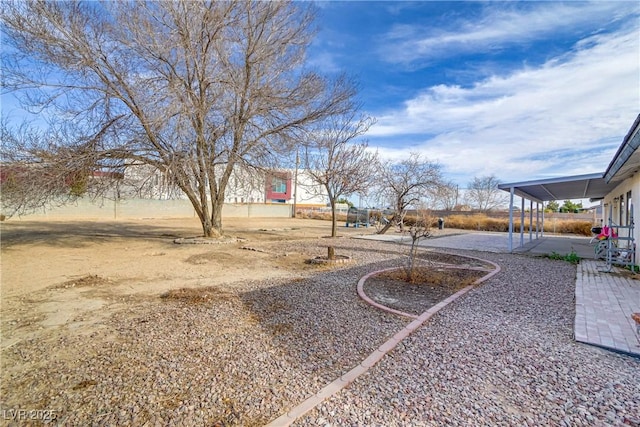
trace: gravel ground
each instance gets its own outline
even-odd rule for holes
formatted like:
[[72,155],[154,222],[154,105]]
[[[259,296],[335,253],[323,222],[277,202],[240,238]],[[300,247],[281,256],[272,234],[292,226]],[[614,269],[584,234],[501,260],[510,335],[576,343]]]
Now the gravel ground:
[[[19,342],[2,353],[1,405],[4,425],[13,425],[6,415],[14,408],[54,409],[59,425],[178,425],[182,426],[265,425],[357,364],[409,321],[368,307],[356,295],[356,283],[366,272],[398,265],[402,256],[397,245],[343,238],[335,243],[336,253],[354,258],[354,262],[329,270],[322,266],[298,279],[231,283],[223,289],[207,289],[212,295],[201,301],[157,298],[124,300],[121,312],[88,330],[66,328],[48,337]],[[492,260],[502,266],[502,272],[444,310],[401,344],[369,372],[296,423],[301,426],[314,425],[412,426],[429,425],[637,425],[640,412],[640,361],[574,343],[572,336],[575,267],[564,262],[500,254],[460,252]],[[273,253],[296,252],[318,256],[327,241],[264,243],[258,249]]]
[[575,267],[565,262],[519,256],[476,252],[474,255],[499,263],[502,272],[442,311],[421,329],[400,344],[367,374],[300,420],[294,425],[375,426],[527,426],[640,425],[640,360],[575,343],[573,336]]

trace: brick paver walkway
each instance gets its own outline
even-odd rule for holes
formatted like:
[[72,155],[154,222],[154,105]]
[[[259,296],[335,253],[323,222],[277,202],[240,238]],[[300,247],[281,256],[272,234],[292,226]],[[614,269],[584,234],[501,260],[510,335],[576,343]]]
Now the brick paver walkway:
[[601,271],[605,266],[604,262],[583,259],[578,266],[576,282],[576,302],[575,335],[576,341],[590,344],[640,357],[640,340],[635,323],[631,318],[632,313],[640,311],[640,280],[624,277],[614,272],[610,273]]

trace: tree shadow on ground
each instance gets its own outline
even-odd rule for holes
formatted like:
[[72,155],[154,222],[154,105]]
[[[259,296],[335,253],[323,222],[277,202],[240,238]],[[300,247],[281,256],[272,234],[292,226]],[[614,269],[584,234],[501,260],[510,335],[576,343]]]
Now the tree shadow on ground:
[[115,238],[136,240],[145,239],[173,239],[181,237],[192,237],[202,232],[196,219],[193,223],[193,227],[182,226],[175,226],[168,222],[164,222],[156,220],[147,222],[135,221],[99,221],[80,220],[76,221],[45,222],[41,221],[14,221],[2,223],[0,230],[2,237],[2,247],[9,247],[19,244],[55,246],[60,247],[79,247],[93,243],[98,239],[111,239]]
[[346,268],[292,281],[281,281],[271,286],[250,291],[239,296],[246,306],[256,317],[261,327],[271,335],[274,345],[284,350],[287,358],[309,377],[321,379],[325,383],[335,379],[357,365],[380,345],[409,323],[409,319],[386,313],[367,304],[359,298],[356,288],[359,278],[374,270],[397,265],[394,261]]

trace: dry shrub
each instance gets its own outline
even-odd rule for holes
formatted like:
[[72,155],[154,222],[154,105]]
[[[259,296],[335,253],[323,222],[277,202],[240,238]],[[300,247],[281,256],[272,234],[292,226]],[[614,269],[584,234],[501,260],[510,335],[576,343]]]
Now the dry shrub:
[[408,227],[416,226],[424,227],[426,221],[427,228],[437,228],[438,224],[438,219],[434,217],[428,215],[424,216],[406,215],[403,220],[403,224]]
[[176,301],[197,304],[221,301],[227,301],[233,298],[233,294],[224,291],[214,286],[209,287],[195,288],[182,288],[168,291],[159,296],[166,301]]
[[554,232],[554,226],[555,224],[555,232],[567,234],[568,233],[588,236],[592,234],[591,231],[592,223],[588,221],[568,220],[562,220],[558,222],[557,220],[554,225],[546,223],[545,224],[545,231],[550,232]]
[[[332,217],[331,212],[322,211],[306,210],[298,210],[296,213],[296,218],[305,219],[310,219],[331,221]],[[346,221],[348,215],[340,213],[337,213],[336,217],[337,221]]]
[[[502,218],[496,217],[492,217],[482,214],[467,215],[452,215],[445,218],[445,224],[447,228],[451,228],[467,230],[505,232],[509,231],[509,221],[508,217]],[[591,233],[592,222],[584,220],[560,220],[553,223],[549,221],[545,221],[544,228],[544,232],[551,232],[567,234],[573,234],[589,236]],[[518,214],[514,221],[514,232],[519,232],[520,228],[520,218]],[[528,217],[525,217],[525,232],[529,229]],[[535,217],[533,228],[535,231]]]
[[104,278],[97,275],[87,275],[77,279],[72,279],[65,282],[54,287],[55,288],[65,289],[69,288],[78,287],[103,286],[112,283],[109,279]]
[[410,281],[404,269],[397,269],[383,272],[376,276],[381,278],[402,281],[415,285],[424,285],[437,286],[455,290],[458,290],[470,285],[487,273],[486,272],[474,270],[462,269],[455,269],[436,267],[416,267]]

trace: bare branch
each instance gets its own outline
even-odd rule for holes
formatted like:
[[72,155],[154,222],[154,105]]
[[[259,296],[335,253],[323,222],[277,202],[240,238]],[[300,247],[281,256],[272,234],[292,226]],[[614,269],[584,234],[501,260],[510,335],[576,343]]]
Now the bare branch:
[[[228,1],[159,2],[149,1],[118,2],[36,1],[8,1],[2,3],[2,19],[7,48],[3,53],[3,63],[7,65],[2,89],[21,96],[22,101],[51,117],[60,117],[75,128],[72,141],[59,140],[60,149],[50,151],[51,163],[63,152],[94,161],[93,168],[148,166],[174,185],[192,202],[207,237],[222,233],[221,211],[226,190],[237,167],[263,167],[276,165],[283,150],[291,152],[300,139],[315,123],[350,110],[354,89],[344,77],[332,81],[304,69],[305,50],[314,36],[312,3]],[[106,129],[97,143],[81,145],[79,141],[88,142],[101,129]]]
[[435,192],[441,184],[442,179],[439,165],[421,158],[420,154],[412,153],[408,158],[397,163],[387,162],[380,165],[378,172],[379,184],[381,185],[380,192],[388,198],[395,210],[395,216],[401,227],[407,209],[412,206],[416,207],[427,194]]
[[357,106],[353,106],[355,109],[336,116],[331,116],[322,126],[309,136],[309,145],[305,148],[304,163],[313,181],[326,190],[332,210],[332,236],[336,236],[337,232],[336,217],[336,202],[341,196],[359,193],[366,195],[373,183],[373,167],[377,162],[377,153],[370,151],[366,142],[355,144],[352,140],[366,133],[375,120],[369,117],[357,117]]

